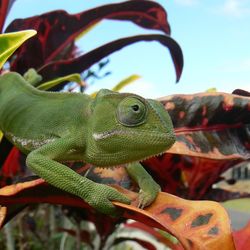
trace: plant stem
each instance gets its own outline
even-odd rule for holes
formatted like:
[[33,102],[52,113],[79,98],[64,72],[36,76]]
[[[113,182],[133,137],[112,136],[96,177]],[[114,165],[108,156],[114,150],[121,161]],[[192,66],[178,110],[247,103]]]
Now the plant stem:
[[12,232],[12,225],[10,221],[9,223],[5,225],[4,230],[5,235],[6,239],[7,246],[7,250],[15,250],[15,246],[13,237]]

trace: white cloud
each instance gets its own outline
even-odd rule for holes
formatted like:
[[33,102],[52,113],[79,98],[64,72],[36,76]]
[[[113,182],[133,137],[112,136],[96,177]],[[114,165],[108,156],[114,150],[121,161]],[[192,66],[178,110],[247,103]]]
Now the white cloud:
[[177,4],[187,6],[192,6],[197,4],[198,2],[198,0],[174,0]]
[[218,10],[224,14],[234,17],[241,17],[250,14],[250,1],[248,0],[226,0],[223,5]]

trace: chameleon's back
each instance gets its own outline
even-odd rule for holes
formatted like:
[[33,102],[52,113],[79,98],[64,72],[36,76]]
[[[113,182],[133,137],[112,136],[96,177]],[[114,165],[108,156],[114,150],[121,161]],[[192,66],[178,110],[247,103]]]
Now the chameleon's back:
[[[7,138],[15,144],[25,139],[26,141],[43,140],[56,138],[66,134],[73,123],[75,127],[79,124],[75,121],[79,119],[80,114],[80,110],[86,110],[82,108],[89,102],[89,97],[86,95],[74,93],[52,93],[38,90],[25,81],[23,77],[16,73],[9,73],[4,75],[0,76],[0,130],[2,130]],[[11,135],[18,135],[18,137],[14,137]],[[21,142],[23,146],[25,143]]]

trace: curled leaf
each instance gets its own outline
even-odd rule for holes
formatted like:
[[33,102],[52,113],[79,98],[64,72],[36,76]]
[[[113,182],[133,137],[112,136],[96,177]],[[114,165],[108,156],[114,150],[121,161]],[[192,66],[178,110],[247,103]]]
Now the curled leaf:
[[35,29],[38,31],[38,35],[24,46],[16,55],[16,59],[11,66],[11,70],[16,71],[22,74],[32,67],[37,69],[45,64],[56,60],[58,55],[80,35],[94,25],[103,19],[124,20],[130,21],[142,27],[149,29],[154,29],[162,31],[168,35],[170,32],[170,27],[167,19],[167,15],[165,10],[162,6],[155,2],[144,0],[146,1],[135,0],[105,5],[74,14],[68,14],[66,11],[60,10],[49,12],[41,15],[23,19],[16,19],[7,27],[6,32],[10,32],[27,29]]
[[182,51],[178,43],[174,39],[167,35],[151,34],[149,35],[141,35],[128,37],[116,40],[99,47],[79,57],[73,59],[65,60],[58,61],[49,63],[42,67],[38,72],[42,75],[45,80],[49,79],[53,79],[55,77],[62,76],[73,73],[80,73],[86,70],[91,66],[110,54],[119,50],[123,48],[128,45],[138,42],[143,41],[157,41],[164,46],[169,49],[175,68],[177,81],[179,80],[182,72],[183,66],[183,56]]

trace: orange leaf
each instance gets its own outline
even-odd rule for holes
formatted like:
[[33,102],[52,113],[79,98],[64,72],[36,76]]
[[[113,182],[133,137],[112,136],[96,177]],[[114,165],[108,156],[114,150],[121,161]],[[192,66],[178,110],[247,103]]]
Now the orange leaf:
[[[137,220],[150,226],[159,228],[168,232],[176,237],[185,249],[195,250],[202,249],[202,250],[209,249],[224,249],[231,250],[235,249],[230,229],[230,222],[227,214],[224,208],[218,203],[210,201],[193,201],[185,200],[175,196],[165,193],[160,193],[154,203],[150,206],[144,209],[144,210],[137,208],[138,202],[138,197],[137,193],[115,186],[118,190],[131,198],[132,204],[130,205],[114,202],[117,207],[123,210],[123,217]],[[51,186],[46,183],[41,179],[12,185],[0,189],[0,204],[10,208],[14,205],[37,203],[43,203],[60,204],[84,208],[90,212],[93,210],[83,200]],[[8,210],[3,209],[2,215],[0,212],[0,216],[4,217],[8,216]],[[5,219],[0,220],[4,223]]]
[[[116,202],[113,203],[124,210],[124,217],[131,219],[135,219],[153,227],[157,227],[170,233],[178,239],[185,249],[200,250],[210,249],[217,250],[224,249],[231,250],[235,249],[230,228],[230,221],[224,208],[218,203],[210,201],[190,201],[165,193],[161,192],[155,201],[152,205],[142,210],[132,205],[127,205]],[[133,193],[126,190],[124,193],[129,196],[132,193],[132,198],[134,201],[134,195]]]

